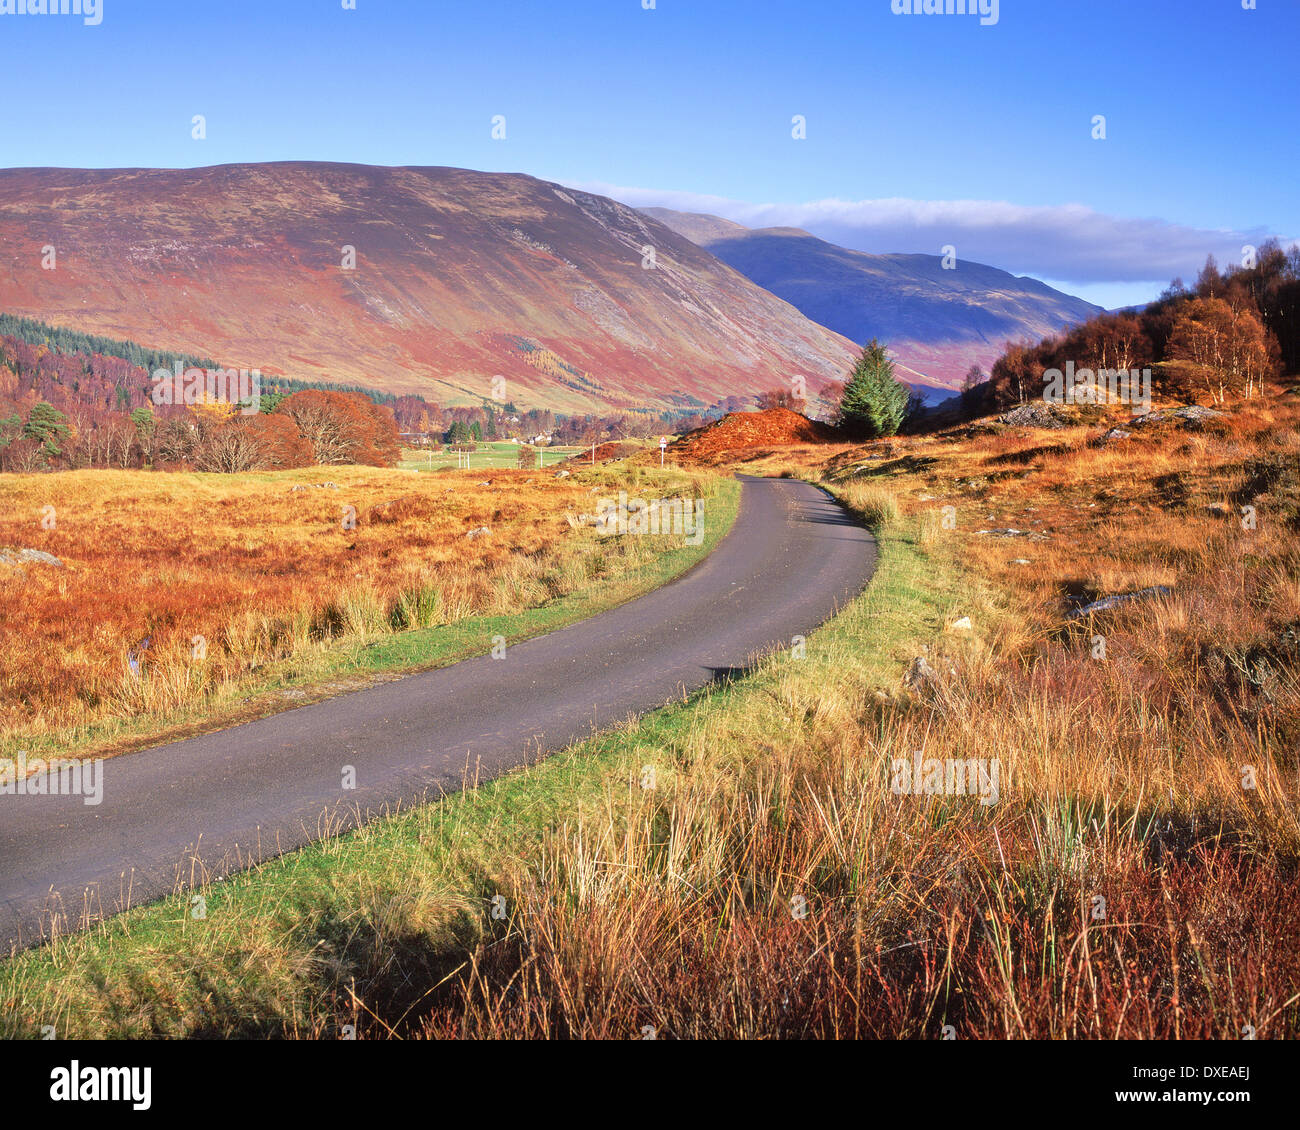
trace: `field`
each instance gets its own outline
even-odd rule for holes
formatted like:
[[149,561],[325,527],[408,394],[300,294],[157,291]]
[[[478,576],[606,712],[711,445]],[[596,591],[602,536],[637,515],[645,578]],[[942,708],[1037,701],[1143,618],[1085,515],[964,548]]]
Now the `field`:
[[[521,445],[501,442],[479,442],[476,451],[461,453],[427,450],[410,447],[403,448],[399,467],[404,470],[433,471],[449,469],[489,470],[517,468]],[[581,452],[583,448],[558,446],[537,448],[539,469],[555,466]]]
[[[158,735],[275,709],[383,668],[410,669],[488,650],[495,629],[474,635],[466,626],[479,619],[550,609],[506,633],[529,633],[551,625],[560,600],[569,619],[663,581],[659,562],[685,569],[698,551],[681,552],[680,536],[606,540],[575,521],[595,509],[597,497],[628,483],[597,468],[558,478],[551,471],[444,472],[430,475],[351,467],[228,476],[96,470],[44,475],[6,475],[0,486],[0,546],[49,552],[63,564],[17,561],[0,569],[0,753],[110,751]],[[660,494],[735,492],[714,475],[634,470],[631,480]]]
[[[360,1036],[736,1037],[1023,1038],[1293,1038],[1300,1033],[1300,941],[1293,928],[1300,841],[1300,396],[1277,391],[1198,424],[1175,419],[1133,428],[1131,438],[1098,442],[1108,422],[1095,412],[1056,432],[988,425],[883,444],[756,447],[732,457],[747,469],[821,479],[879,532],[882,564],[867,592],[808,640],[806,655],[776,654],[756,672],[478,789],[313,846],[209,889],[209,920],[193,923],[178,896],[0,967],[0,1008],[13,1035],[53,1024],[61,1035],[277,1035],[332,1038],[352,1024]],[[925,758],[999,765],[996,804],[969,795],[896,791],[897,770]],[[1073,618],[1092,598],[1163,589]],[[504,921],[489,914],[495,895],[507,898]]]

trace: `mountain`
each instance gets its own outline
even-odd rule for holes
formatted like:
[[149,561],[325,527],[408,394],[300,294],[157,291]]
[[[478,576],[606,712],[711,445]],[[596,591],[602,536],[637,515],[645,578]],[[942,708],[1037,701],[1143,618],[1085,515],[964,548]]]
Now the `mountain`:
[[1100,307],[1058,291],[1037,280],[959,258],[955,269],[944,270],[941,256],[914,254],[870,254],[843,248],[795,228],[751,229],[713,215],[649,208],[641,210],[707,250],[761,286],[794,305],[810,318],[862,344],[874,336],[887,344],[898,362],[923,378],[901,374],[908,382],[928,386],[932,396],[958,389],[971,364],[979,364],[987,374],[1007,340],[1038,339],[1101,313]]
[[[814,390],[851,366],[853,346],[654,219],[606,198],[525,176],[436,167],[386,167],[306,161],[183,169],[72,170],[45,168],[0,170],[0,311],[160,348],[189,352],[272,375],[362,385],[394,393],[418,393],[443,405],[480,404],[493,395],[493,377],[504,376],[503,398],[524,409],[541,406],[559,412],[685,409],[783,386],[800,374]],[[355,270],[342,268],[347,247],[355,248]]]

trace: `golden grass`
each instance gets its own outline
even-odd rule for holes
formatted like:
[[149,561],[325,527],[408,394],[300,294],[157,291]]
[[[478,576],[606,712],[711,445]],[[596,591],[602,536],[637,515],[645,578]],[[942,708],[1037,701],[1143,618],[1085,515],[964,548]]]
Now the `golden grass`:
[[[481,789],[307,850],[222,886],[203,932],[186,922],[179,898],[92,937],[9,963],[0,984],[21,1032],[55,1017],[62,1032],[335,1035],[348,1022],[363,1036],[939,1038],[948,1026],[960,1038],[1292,1038],[1300,1033],[1300,939],[1293,927],[1300,844],[1300,668],[1297,399],[1288,394],[1244,405],[1200,433],[1165,427],[1112,448],[1091,445],[1099,427],[1052,433],[1014,430],[895,440],[888,455],[868,447],[749,453],[743,469],[820,477],[881,528],[881,569],[866,593],[808,639],[806,656],[774,655],[753,674]],[[1001,765],[998,804],[960,795],[897,796],[889,787],[894,759],[979,758]],[[1072,602],[1161,584],[1173,592],[1068,622]],[[902,674],[923,654],[935,678],[907,685]],[[1242,505],[1256,507],[1256,528],[1242,528]],[[1007,527],[1027,535],[1004,538],[978,531]]]
[[[275,663],[400,630],[452,624],[470,617],[518,612],[578,590],[595,578],[630,572],[662,548],[657,538],[606,542],[568,518],[594,511],[597,497],[610,489],[600,471],[559,478],[550,472],[503,470],[427,474],[351,466],[232,476],[92,470],[42,475],[7,475],[0,484],[0,545],[52,552],[66,567],[32,564],[0,570],[0,751],[53,733],[74,737],[97,723],[146,715],[165,716],[223,693],[227,697]],[[699,480],[678,476],[669,493],[698,488]],[[483,527],[491,534],[470,538],[468,532]]]
[[[1089,445],[1097,429],[900,440],[887,460],[840,451],[827,472],[845,499],[873,522],[910,524],[925,562],[900,590],[887,562],[873,591],[820,636],[806,663],[773,660],[753,687],[667,734],[656,790],[615,791],[550,832],[543,855],[508,868],[514,918],[505,929],[488,924],[465,970],[423,1023],[427,1035],[633,1037],[647,1025],[663,1036],[938,1037],[946,1024],[962,1037],[1294,1037],[1300,1029],[1300,946],[1289,926],[1300,845],[1300,645],[1296,593],[1300,569],[1300,470],[1291,438],[1300,415],[1293,397],[1237,407],[1231,417],[1199,436],[1171,428],[1114,449]],[[969,615],[974,630],[939,634],[926,648],[935,681],[907,691],[852,648],[879,648],[905,591],[926,589],[926,568],[962,579],[933,590],[943,624]],[[890,765],[921,750],[925,758],[997,761],[1002,799],[989,808],[966,796],[897,796],[888,788]],[[1174,591],[1066,625],[1067,596],[1100,597],[1160,584]],[[767,470],[808,473],[819,453],[809,448],[802,468],[781,450]],[[1253,475],[1246,461],[1290,452],[1275,474]],[[982,535],[989,528],[1018,528],[1035,537]],[[1256,506],[1256,528],[1243,528],[1240,506]]]

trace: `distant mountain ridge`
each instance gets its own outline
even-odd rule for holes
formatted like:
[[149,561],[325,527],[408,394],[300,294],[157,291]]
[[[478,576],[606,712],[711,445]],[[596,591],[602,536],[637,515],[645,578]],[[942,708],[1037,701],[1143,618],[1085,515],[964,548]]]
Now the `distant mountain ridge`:
[[386,167],[315,162],[277,162],[188,169],[0,169],[0,311],[169,350],[222,358],[223,363],[276,376],[360,385],[398,394],[417,393],[444,405],[486,404],[494,394],[493,378],[504,377],[504,400],[567,414],[615,410],[684,411],[781,386],[802,375],[814,389],[844,374],[852,362],[853,346],[657,221],[610,199],[525,176],[439,167]]
[[979,364],[987,374],[1007,340],[1042,337],[1101,313],[1103,308],[1056,290],[1038,280],[958,258],[955,269],[944,269],[941,256],[917,254],[870,254],[837,246],[798,228],[751,229],[717,216],[646,207],[642,211],[704,248],[773,294],[791,303],[813,320],[861,344],[873,337],[885,341],[900,364],[924,376],[923,382],[936,390],[957,390],[971,364]]

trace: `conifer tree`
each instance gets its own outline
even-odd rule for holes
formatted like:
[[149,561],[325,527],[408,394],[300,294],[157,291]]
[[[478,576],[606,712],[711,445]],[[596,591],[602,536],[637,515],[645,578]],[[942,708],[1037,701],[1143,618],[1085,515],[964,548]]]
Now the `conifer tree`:
[[851,373],[840,404],[840,425],[853,437],[867,439],[896,434],[907,414],[910,393],[908,388],[894,377],[894,369],[883,345],[873,338],[864,348]]

